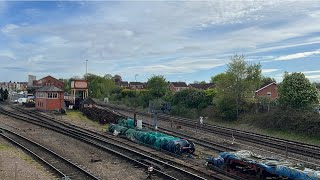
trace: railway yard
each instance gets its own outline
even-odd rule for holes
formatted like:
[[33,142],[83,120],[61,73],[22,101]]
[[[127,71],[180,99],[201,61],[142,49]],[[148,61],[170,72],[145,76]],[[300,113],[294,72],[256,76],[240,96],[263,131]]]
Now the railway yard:
[[[137,119],[143,119],[143,127],[152,129],[150,115],[145,111],[101,103],[97,107],[81,110],[84,114],[95,121],[103,121],[108,126],[101,126],[91,121],[78,121],[72,120],[66,116],[58,116],[53,114],[36,111],[32,108],[26,108],[22,106],[2,103],[0,107],[1,136],[0,157],[0,176],[6,179],[48,179],[64,178],[77,179],[203,179],[268,179],[265,172],[258,174],[253,174],[253,169],[260,166],[225,168],[220,168],[215,163],[219,161],[219,153],[243,151],[261,155],[270,158],[267,160],[282,159],[287,163],[302,164],[305,169],[313,169],[311,179],[318,179],[319,171],[316,171],[320,163],[320,146],[306,144],[243,131],[206,124],[200,125],[188,119],[175,117],[163,114],[158,114],[158,121],[157,138],[152,130],[149,137],[143,132],[144,143],[139,142],[137,137],[142,132],[136,132],[126,126],[124,131],[118,119],[129,119],[123,122],[129,123],[134,112],[137,112]],[[174,142],[188,142],[187,146],[175,143],[172,149],[165,139],[176,137]],[[273,176],[272,179],[296,179],[289,177],[281,176]],[[128,131],[134,132],[135,136],[128,138]],[[115,137],[115,130],[110,127],[121,128]],[[155,142],[160,142],[160,146],[153,146]],[[194,144],[194,149],[190,150],[191,144]],[[149,174],[150,166],[154,170]],[[178,150],[185,150],[185,154]]]

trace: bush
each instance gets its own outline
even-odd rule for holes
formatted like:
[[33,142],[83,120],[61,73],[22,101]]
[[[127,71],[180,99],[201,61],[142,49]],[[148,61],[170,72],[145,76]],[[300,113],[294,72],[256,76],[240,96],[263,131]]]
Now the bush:
[[172,109],[170,113],[172,115],[188,118],[194,119],[198,118],[199,115],[198,114],[197,109],[193,108],[194,109],[186,108],[185,106],[181,105],[175,105],[177,106],[172,106]]
[[288,108],[285,110],[279,108],[266,113],[252,114],[244,116],[241,118],[247,121],[258,127],[265,129],[281,130],[290,131],[301,133],[311,136],[320,136],[320,115],[316,112],[308,110],[300,109]]
[[234,99],[230,97],[220,97],[215,99],[214,102],[216,109],[217,113],[217,117],[218,117],[225,120],[235,120],[237,117],[236,104]]

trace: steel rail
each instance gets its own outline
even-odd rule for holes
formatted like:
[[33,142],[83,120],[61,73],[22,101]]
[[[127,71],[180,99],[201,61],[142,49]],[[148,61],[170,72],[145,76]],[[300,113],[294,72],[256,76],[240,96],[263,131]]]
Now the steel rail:
[[[14,132],[4,128],[0,127],[2,137],[6,138],[9,142],[15,144],[32,155],[41,161],[45,164],[57,174],[59,174],[61,178],[72,179],[73,177],[67,174],[75,174],[77,175],[81,174],[85,176],[81,177],[82,178],[89,179],[93,179],[97,180],[100,179],[88,171],[84,169],[78,165],[72,162],[68,159],[67,158],[60,155],[46,147],[43,146],[34,141]],[[65,165],[66,165],[73,169],[77,171],[75,171],[70,172],[66,173],[66,169],[57,167],[58,166],[66,167]],[[40,157],[39,152],[47,152],[46,157]],[[53,163],[49,162],[52,157],[56,157],[54,158],[55,162],[53,166]],[[27,146],[25,143],[29,144],[29,149]],[[12,136],[10,138],[6,133]],[[12,135],[17,138],[13,139]],[[77,178],[75,179],[79,179],[78,175]],[[32,147],[30,149],[30,146],[34,146]],[[66,164],[64,165],[60,165],[62,164]]]
[[[93,135],[86,134],[77,130],[68,129],[67,127],[60,127],[62,126],[52,127],[54,125],[50,123],[42,121],[35,122],[34,123],[35,119],[30,120],[26,119],[28,117],[21,115],[15,114],[14,116],[7,111],[3,109],[2,108],[2,113],[23,120],[54,130],[59,132],[70,136],[87,142],[93,145],[98,146],[113,153],[115,153],[126,158],[139,164],[144,166],[148,166],[147,165],[142,163],[138,163],[136,159],[133,159],[129,156],[122,156],[124,155],[118,152],[121,150],[115,151],[110,148],[106,147],[107,143],[109,144],[112,142],[106,142],[106,141],[93,136]],[[192,178],[193,179],[206,179],[196,175],[198,174],[191,173],[183,169],[174,166],[170,164],[165,162],[160,162],[162,161],[151,157],[149,157],[139,152],[134,152],[145,158],[149,159],[153,161],[157,161],[157,163],[162,163],[165,167],[169,167],[172,168],[166,172],[173,174],[177,177],[177,173],[173,173],[174,171],[182,173],[186,174],[183,176],[189,176],[188,179]],[[163,175],[167,178],[174,179],[178,179],[176,178],[159,170],[158,172]],[[119,148],[125,149],[125,147],[115,144],[111,144]],[[180,179],[185,179],[185,177],[181,177]],[[96,142],[98,139],[99,143]],[[91,140],[94,138],[96,140]],[[222,179],[220,178],[215,178],[218,179]]]
[[[320,159],[320,146],[297,142],[274,137],[245,131],[238,130],[230,128],[227,128],[220,126],[208,124],[205,124],[205,126],[199,126],[198,129],[202,131],[225,136],[230,137],[233,135],[236,139],[238,139],[262,145],[289,152],[302,155],[313,158]],[[158,114],[158,119],[165,121],[170,122],[174,120],[175,124],[181,125],[189,127],[194,128],[197,123],[193,119],[181,118],[162,114]],[[128,108],[111,106],[104,105],[102,106],[111,108],[115,109],[130,112],[134,111]],[[139,113],[146,116],[151,115],[146,112],[140,110]]]

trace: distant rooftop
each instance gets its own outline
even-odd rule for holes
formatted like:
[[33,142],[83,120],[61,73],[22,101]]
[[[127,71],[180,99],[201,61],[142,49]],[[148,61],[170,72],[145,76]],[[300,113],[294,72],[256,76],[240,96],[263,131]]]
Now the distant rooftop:
[[169,82],[175,87],[188,87],[186,83],[184,82]]

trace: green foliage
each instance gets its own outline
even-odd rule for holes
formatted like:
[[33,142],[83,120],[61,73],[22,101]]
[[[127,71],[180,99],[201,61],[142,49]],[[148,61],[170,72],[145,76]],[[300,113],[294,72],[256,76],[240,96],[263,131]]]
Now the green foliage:
[[274,78],[268,77],[262,77],[261,82],[261,87],[265,86],[273,82],[277,82],[276,81]]
[[218,74],[214,76],[212,76],[210,81],[211,83],[215,83],[220,81],[225,78],[226,73],[222,73]]
[[211,99],[211,100],[216,97],[217,93],[217,89],[214,88],[210,89],[204,90],[205,95]]
[[216,108],[217,115],[222,119],[229,120],[235,120],[237,117],[235,98],[231,96],[220,96],[214,99],[214,104]]
[[285,74],[285,75],[284,79],[279,88],[279,93],[280,97],[279,100],[280,104],[286,106],[286,107],[301,108],[307,108],[312,106],[313,105],[318,103],[318,92],[315,86],[305,77],[303,73],[294,73],[290,74]]
[[87,76],[89,92],[89,96],[96,98],[99,98],[110,97],[111,92],[115,87],[113,80],[109,79],[96,75],[92,74],[88,74]]
[[5,89],[3,93],[3,98],[4,100],[8,99],[8,97],[9,93],[7,89]]
[[165,79],[164,76],[160,75],[156,76],[157,75],[153,75],[152,77],[148,79],[147,84],[147,88],[150,92],[151,95],[156,98],[160,98],[166,94],[167,91],[168,93],[168,84]]
[[320,137],[320,116],[317,112],[306,109],[301,109],[293,108],[287,107],[289,108],[285,109],[278,108],[267,113],[251,114],[243,117],[246,121],[250,123],[263,129],[270,129],[283,131],[294,132],[302,133],[311,136],[315,136]]
[[182,117],[194,119],[199,117],[197,109],[193,108],[193,109],[188,108],[183,105],[174,105],[176,106],[172,106],[172,109],[170,113],[171,115],[180,116]]
[[127,89],[123,89],[123,91],[122,89],[120,93],[122,97],[135,97],[138,95],[136,93],[138,92],[135,90]]
[[211,81],[216,83],[216,88],[217,90],[215,104],[217,106],[217,110],[221,117],[226,118],[228,117],[234,119],[234,115],[235,113],[237,118],[240,112],[248,111],[248,105],[253,102],[253,92],[260,86],[262,77],[261,72],[261,64],[253,64],[249,65],[245,60],[244,56],[240,55],[236,55],[231,58],[231,61],[228,65],[228,69],[226,73],[222,73],[212,77]]
[[175,93],[172,99],[172,104],[175,105],[181,105],[187,108],[191,108],[200,109],[207,107],[211,102],[212,100],[210,96],[206,96],[205,92],[203,90],[191,89],[186,89]]

